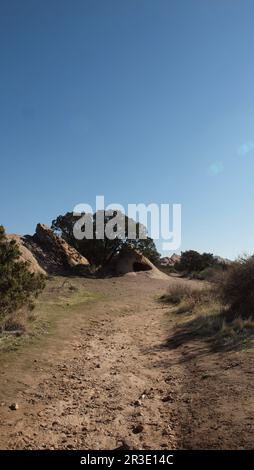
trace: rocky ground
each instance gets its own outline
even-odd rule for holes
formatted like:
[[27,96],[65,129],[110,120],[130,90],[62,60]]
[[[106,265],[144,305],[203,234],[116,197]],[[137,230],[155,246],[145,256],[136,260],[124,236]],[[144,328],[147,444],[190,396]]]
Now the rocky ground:
[[[253,421],[253,349],[247,347],[243,350],[211,352],[204,342],[191,341],[172,347],[177,317],[170,314],[169,308],[158,302],[155,298],[166,290],[169,282],[185,282],[174,279],[164,280],[149,279],[144,272],[119,278],[99,280],[74,278],[66,281],[58,277],[48,288],[41,302],[47,306],[47,315],[54,315],[53,310],[62,308],[53,328],[39,339],[20,345],[17,351],[1,353],[0,414],[0,449],[115,449],[122,445],[137,449],[197,448],[228,449],[251,448],[254,442]],[[69,293],[64,296],[65,307],[54,304],[54,297],[68,285]],[[91,300],[71,301],[76,290],[91,293]]]

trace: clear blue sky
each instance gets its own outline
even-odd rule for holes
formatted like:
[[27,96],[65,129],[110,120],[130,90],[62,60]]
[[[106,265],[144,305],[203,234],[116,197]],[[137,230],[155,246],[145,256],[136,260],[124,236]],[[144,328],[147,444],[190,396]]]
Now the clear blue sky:
[[183,208],[183,250],[191,248],[232,257],[244,252],[252,253],[254,249],[253,185],[254,173],[254,0],[0,0],[0,130],[1,183],[0,188],[0,223],[4,224],[8,232],[32,233],[38,221],[49,224],[54,217],[81,202],[94,203],[96,194],[104,194],[107,202],[131,203],[170,202],[181,203]]

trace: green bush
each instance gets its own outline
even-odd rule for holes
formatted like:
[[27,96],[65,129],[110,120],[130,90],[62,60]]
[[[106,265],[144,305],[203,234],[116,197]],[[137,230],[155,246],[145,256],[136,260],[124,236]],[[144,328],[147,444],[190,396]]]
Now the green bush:
[[209,253],[205,253],[201,254],[194,250],[189,250],[181,253],[181,257],[179,262],[175,264],[175,268],[180,272],[185,272],[183,273],[189,274],[195,272],[199,272],[214,264],[215,260],[213,255]]
[[202,271],[193,273],[191,277],[194,279],[202,280],[214,283],[216,284],[221,283],[222,279],[225,275],[228,268],[228,266],[226,265],[221,264],[217,263],[219,264],[214,264],[205,268]]
[[32,273],[28,270],[28,263],[19,260],[20,254],[17,244],[14,240],[9,241],[5,235],[4,227],[0,225],[0,324],[1,328],[4,328],[6,322],[10,323],[10,315],[26,306],[31,309],[33,303],[33,299],[41,292],[45,285],[45,275]]

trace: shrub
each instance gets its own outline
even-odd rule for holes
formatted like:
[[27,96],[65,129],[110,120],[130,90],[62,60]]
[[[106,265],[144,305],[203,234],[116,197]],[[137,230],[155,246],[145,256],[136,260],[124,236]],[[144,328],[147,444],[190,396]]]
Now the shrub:
[[192,250],[191,250],[186,251],[181,253],[181,257],[179,262],[175,264],[175,268],[180,272],[184,272],[187,274],[189,274],[193,272],[199,272],[214,264],[216,262],[212,254],[208,253],[205,253],[201,254],[196,251]]
[[161,296],[160,299],[163,302],[168,303],[175,306],[178,306],[177,313],[183,313],[186,311],[190,311],[196,306],[202,303],[210,302],[211,298],[215,295],[211,288],[203,288],[195,287],[182,283],[177,283],[170,286],[167,293]]
[[252,256],[239,259],[239,260],[231,265],[223,279],[219,289],[221,298],[224,304],[228,306],[233,316],[239,316],[246,318],[254,317],[254,256]]
[[157,265],[158,269],[168,275],[172,274],[176,274],[177,272],[174,266],[172,265],[165,266],[158,264]]
[[10,315],[16,313],[23,307],[32,308],[33,300],[45,286],[45,275],[32,273],[28,270],[28,263],[19,260],[20,254],[17,244],[14,240],[8,241],[5,235],[4,227],[0,225],[0,325],[3,329],[7,323],[10,324]]
[[193,273],[191,277],[194,279],[202,280],[218,284],[222,282],[223,279],[229,266],[221,264],[217,263],[219,264],[214,264],[205,268],[202,271]]
[[[171,285],[167,293],[162,296],[160,300],[173,306],[169,313],[178,314],[186,314],[179,318],[174,337],[174,341],[170,338],[171,344],[178,345],[193,339],[208,339],[213,350],[217,350],[222,347],[231,348],[238,347],[253,337],[254,331],[254,256],[240,259],[236,262],[226,267],[216,270],[216,279],[209,287],[209,283],[203,284],[204,288],[200,288],[191,281],[183,282]],[[210,273],[206,273],[210,277]]]

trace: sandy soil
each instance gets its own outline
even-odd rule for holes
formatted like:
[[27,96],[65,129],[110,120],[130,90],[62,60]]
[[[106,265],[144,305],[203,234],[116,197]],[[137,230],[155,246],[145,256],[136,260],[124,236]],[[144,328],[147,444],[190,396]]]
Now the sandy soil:
[[[253,349],[211,352],[205,343],[190,340],[172,348],[176,318],[170,315],[169,309],[156,301],[156,297],[166,290],[169,282],[183,282],[174,279],[164,280],[149,279],[143,272],[135,276],[128,275],[121,278],[100,280],[72,279],[71,283],[88,291],[101,294],[99,299],[78,304],[65,314],[52,333],[28,346],[22,347],[17,352],[1,355],[0,378],[0,449],[115,449],[123,444],[136,449],[193,448],[228,449],[251,448],[254,442],[253,375]],[[9,407],[11,403],[18,403],[18,409],[12,411]]]

